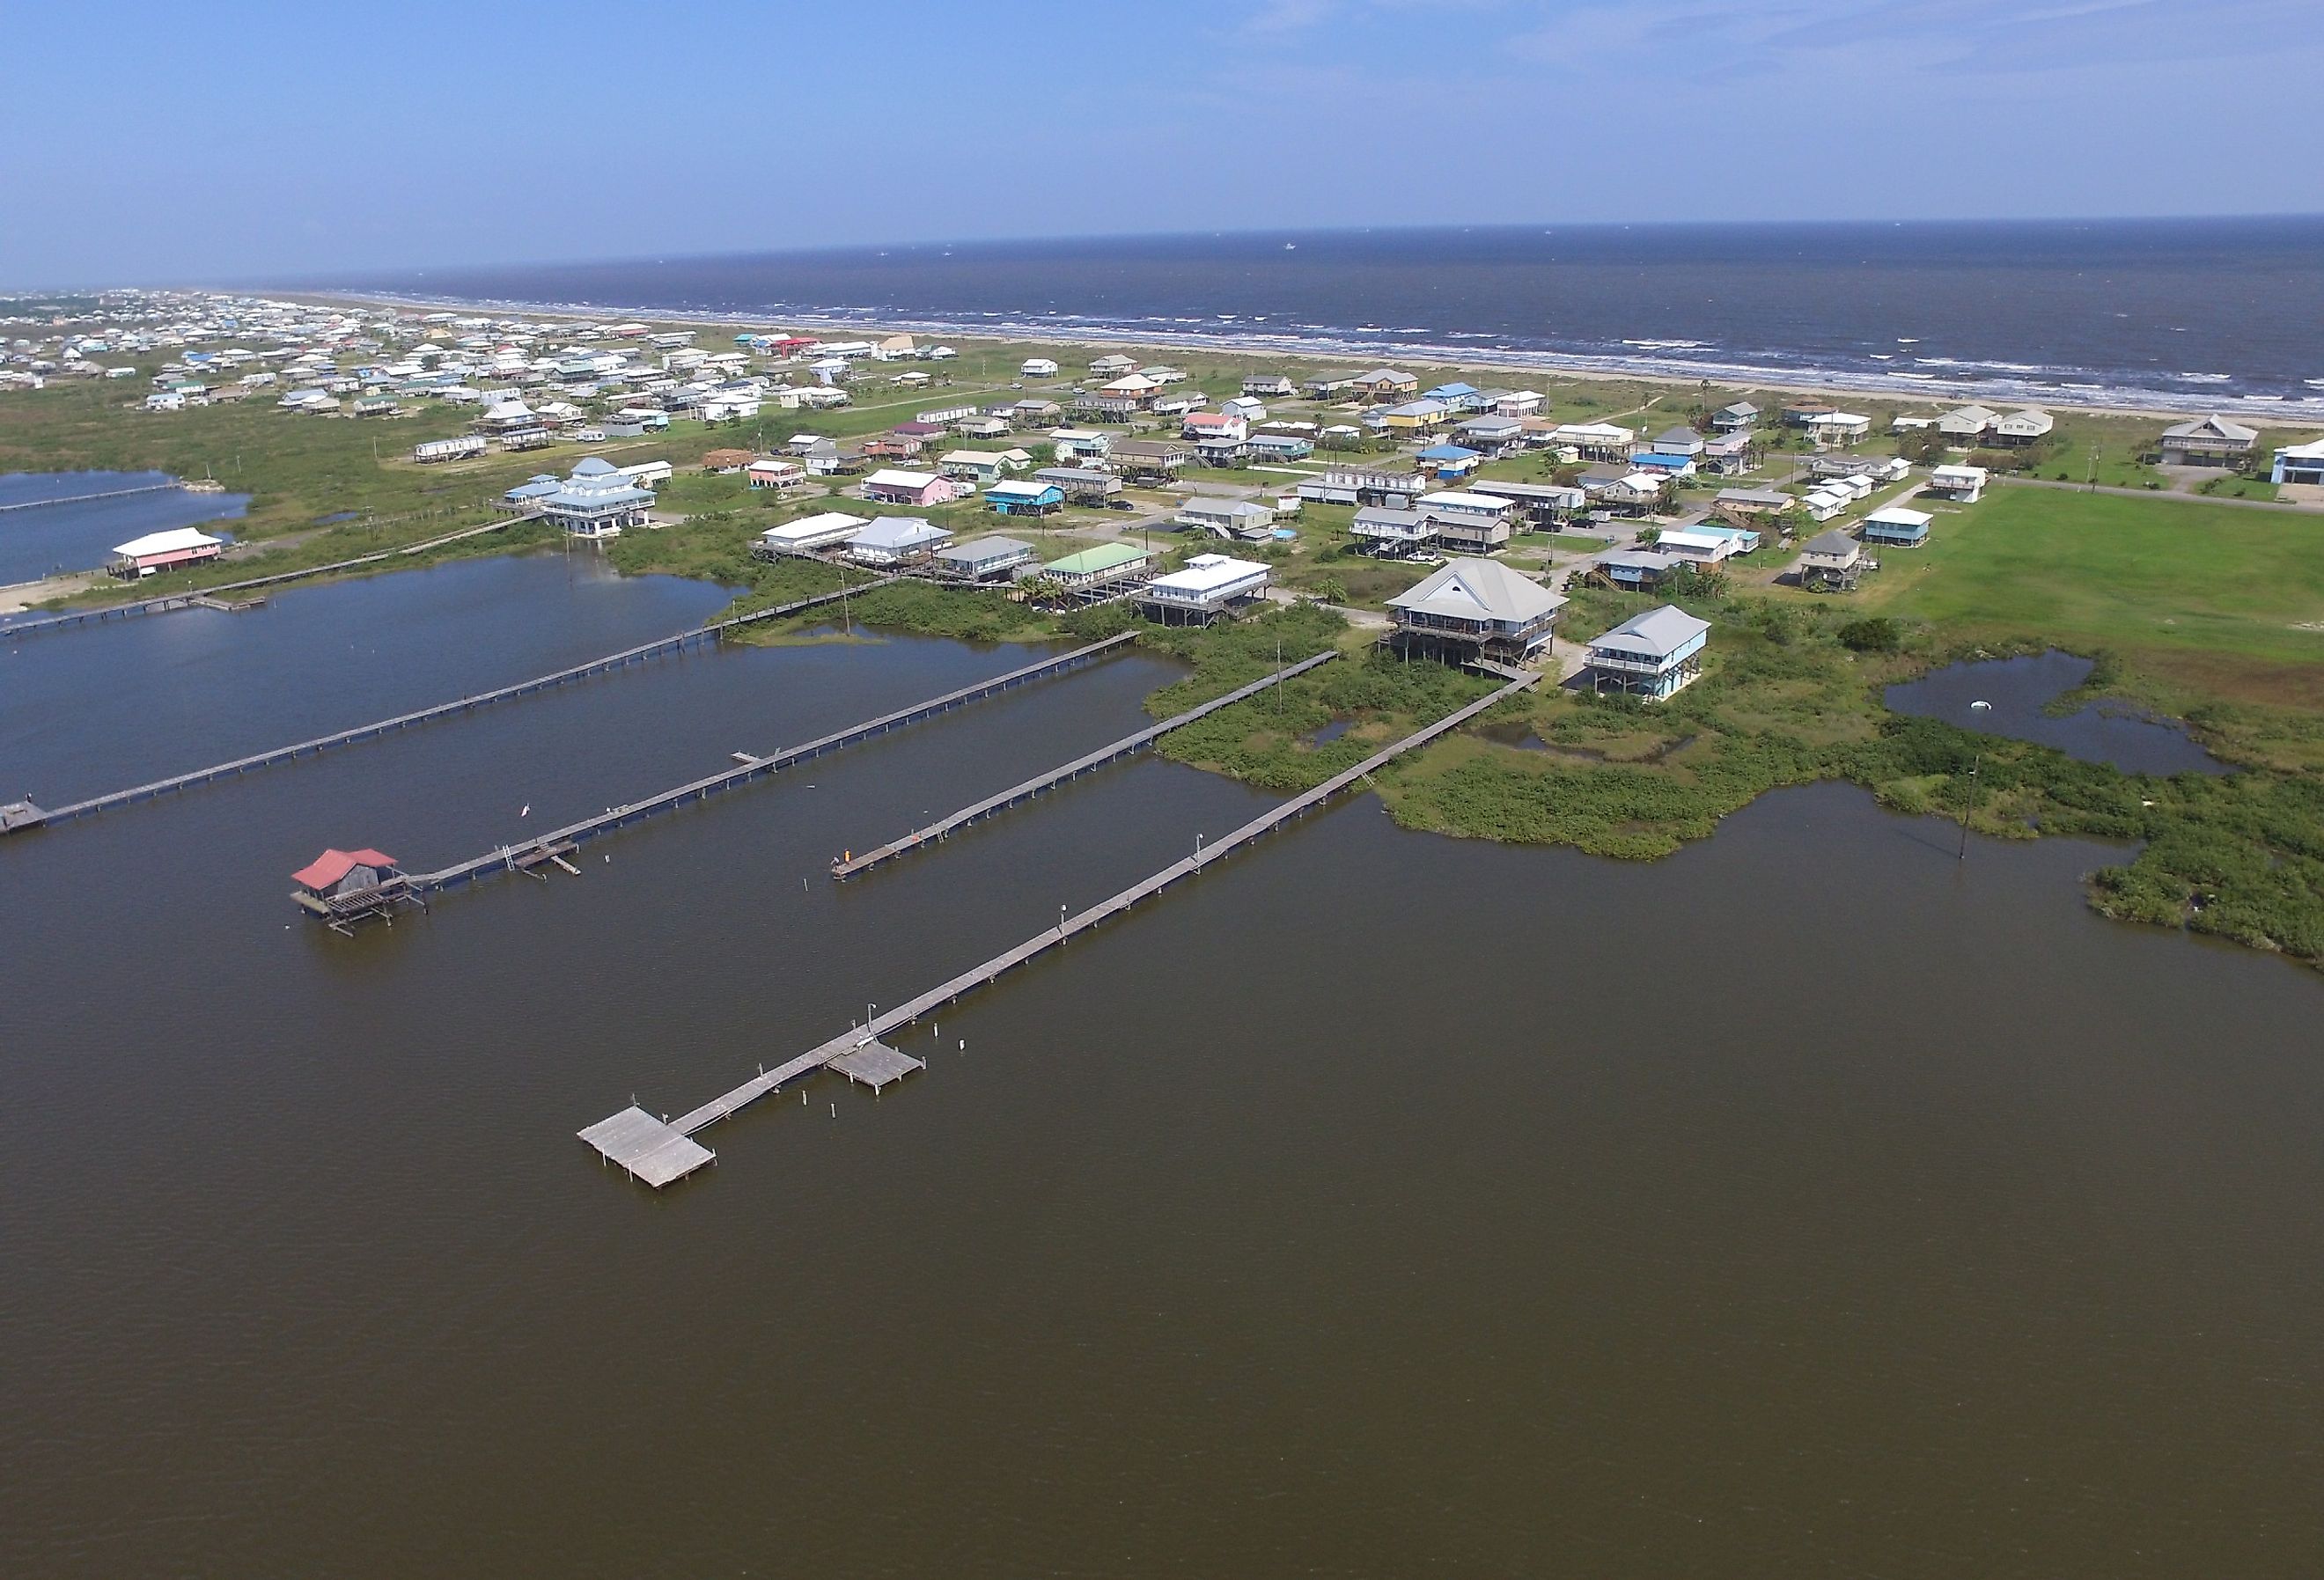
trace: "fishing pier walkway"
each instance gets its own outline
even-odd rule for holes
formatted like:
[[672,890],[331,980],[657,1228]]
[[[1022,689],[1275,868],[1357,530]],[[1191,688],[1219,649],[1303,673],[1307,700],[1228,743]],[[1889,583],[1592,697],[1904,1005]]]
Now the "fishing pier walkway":
[[[14,803],[12,818],[0,818],[0,834],[54,825],[259,770],[556,688],[715,642],[731,629],[762,620],[778,619],[854,595],[882,583],[873,582],[737,616],[502,688],[52,808]],[[188,595],[192,602],[207,598],[208,594]]]
[[1540,676],[1520,671],[1499,689],[1421,729],[1139,882],[847,1032],[755,1076],[676,1120],[661,1119],[634,1104],[576,1133],[605,1160],[659,1189],[715,1160],[715,1153],[693,1139],[699,1132],[780,1088],[788,1080],[829,1067],[862,1080],[842,1060],[883,1076],[875,1087],[922,1066],[880,1039],[981,987],[1214,864],[1283,825],[1314,810],[1389,762],[1459,727],[1490,707],[1536,683]]
[[807,743],[760,756],[744,755],[731,768],[556,829],[521,845],[505,847],[436,872],[409,875],[414,892],[437,892],[503,873],[522,871],[561,858],[585,841],[781,771],[794,765],[988,698],[1099,661],[1135,640],[1135,633],[1127,632],[848,727]]
[[0,504],[0,513],[30,510],[111,499],[183,488],[176,480],[65,496]]
[[276,573],[124,604],[103,605],[13,623],[0,618],[0,641],[189,607],[218,607],[217,595],[272,587],[364,567],[396,558],[413,556],[443,545],[494,531],[537,518],[540,513],[533,512],[451,532],[402,547],[380,550],[328,564]]
[[844,880],[922,848],[971,825],[1034,798],[1059,785],[1146,749],[1162,736],[1312,670],[1338,656],[1338,650],[1328,650],[1140,731],[966,808],[904,837],[861,855],[834,861],[833,877]]

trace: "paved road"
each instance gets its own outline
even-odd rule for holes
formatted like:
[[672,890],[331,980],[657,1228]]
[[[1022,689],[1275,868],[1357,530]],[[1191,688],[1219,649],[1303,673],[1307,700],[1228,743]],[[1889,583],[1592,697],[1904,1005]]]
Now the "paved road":
[[2087,492],[2133,498],[2221,505],[2285,513],[2324,514],[2324,505],[2207,495],[2172,491],[2103,485],[2092,488],[2084,484],[2003,476],[1992,480],[2013,486],[2034,487],[2076,492]]

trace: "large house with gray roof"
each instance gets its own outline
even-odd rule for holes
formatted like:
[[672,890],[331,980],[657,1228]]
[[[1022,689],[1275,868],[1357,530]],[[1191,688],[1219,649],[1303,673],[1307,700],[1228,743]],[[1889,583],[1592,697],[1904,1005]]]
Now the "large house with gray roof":
[[1485,660],[1520,664],[1533,661],[1550,646],[1559,609],[1568,601],[1499,561],[1463,557],[1452,560],[1388,604],[1395,623],[1387,642],[1399,650],[1467,663]]

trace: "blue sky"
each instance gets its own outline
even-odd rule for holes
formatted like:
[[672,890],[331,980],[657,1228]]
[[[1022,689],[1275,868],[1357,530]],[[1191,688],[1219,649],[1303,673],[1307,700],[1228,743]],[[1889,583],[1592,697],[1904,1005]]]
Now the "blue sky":
[[748,3],[161,4],[21,3],[0,22],[0,286],[325,276],[408,265],[658,255],[919,239],[1368,224],[2099,216],[2324,211],[2323,34],[2312,0],[1220,0]]

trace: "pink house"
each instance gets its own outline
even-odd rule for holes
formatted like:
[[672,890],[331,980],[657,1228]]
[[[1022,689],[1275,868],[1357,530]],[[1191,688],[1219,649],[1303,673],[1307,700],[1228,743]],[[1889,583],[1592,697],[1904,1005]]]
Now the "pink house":
[[1240,414],[1195,412],[1185,416],[1182,425],[1182,436],[1191,439],[1225,439],[1240,441],[1248,438],[1248,423]]
[[944,504],[963,497],[971,491],[968,485],[938,474],[890,468],[873,472],[862,485],[865,499],[885,504],[921,507]]

